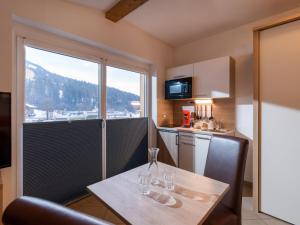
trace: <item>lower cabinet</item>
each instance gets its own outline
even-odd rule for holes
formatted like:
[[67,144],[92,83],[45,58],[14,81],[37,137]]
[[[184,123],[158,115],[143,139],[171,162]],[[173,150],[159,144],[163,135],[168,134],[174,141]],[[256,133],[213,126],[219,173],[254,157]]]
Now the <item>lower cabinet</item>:
[[197,134],[180,132],[179,135],[179,167],[186,170],[197,173],[197,174],[201,175],[205,174],[204,173],[209,146],[211,137],[210,135]]
[[179,132],[171,130],[162,130],[164,129],[158,131],[158,146],[160,149],[158,156],[158,160],[164,163],[184,169],[198,174],[203,176],[204,173],[208,152],[210,141],[212,136],[205,134],[197,134],[186,132]]
[[195,159],[194,161],[195,155],[195,141],[194,136],[192,133],[188,133],[180,132],[179,135],[179,168],[190,171],[191,172],[195,172]]
[[160,151],[158,155],[158,160],[164,163],[174,166],[178,167],[178,133],[177,131],[167,130],[159,130],[158,133],[158,146],[160,149]]

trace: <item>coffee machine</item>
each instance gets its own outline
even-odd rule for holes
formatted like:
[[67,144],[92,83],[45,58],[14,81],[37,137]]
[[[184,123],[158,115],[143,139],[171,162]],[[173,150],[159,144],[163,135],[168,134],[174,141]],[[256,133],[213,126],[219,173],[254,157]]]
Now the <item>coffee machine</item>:
[[182,114],[183,118],[182,119],[182,123],[183,127],[187,127],[187,128],[191,127],[194,121],[194,114],[195,110],[194,106],[182,106]]
[[183,121],[182,119],[183,123],[183,127],[190,127],[191,121],[191,111],[187,110],[183,110]]

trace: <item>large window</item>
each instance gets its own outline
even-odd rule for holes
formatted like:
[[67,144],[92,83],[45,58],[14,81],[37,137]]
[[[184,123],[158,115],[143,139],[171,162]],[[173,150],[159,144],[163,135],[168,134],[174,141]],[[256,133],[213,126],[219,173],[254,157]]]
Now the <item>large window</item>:
[[25,46],[26,58],[25,94],[25,122],[53,121],[62,120],[70,120],[95,119],[99,117],[99,73],[101,64],[39,49]]
[[107,119],[122,118],[130,118],[145,117],[145,75],[140,73],[135,72],[123,69],[108,66],[106,67],[107,81]]

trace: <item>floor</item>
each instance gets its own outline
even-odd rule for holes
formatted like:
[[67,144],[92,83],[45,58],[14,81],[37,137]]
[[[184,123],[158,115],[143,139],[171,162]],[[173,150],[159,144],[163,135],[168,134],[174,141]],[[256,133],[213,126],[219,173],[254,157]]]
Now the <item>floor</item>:
[[243,197],[242,216],[242,225],[286,225],[290,224],[276,219],[272,217],[262,213],[256,213],[253,211],[252,202],[252,197]]
[[[243,196],[243,203],[242,218],[243,220],[242,225],[286,225],[289,223],[282,222],[264,214],[254,212],[252,206],[252,190],[251,185],[245,184],[244,189]],[[117,225],[124,225],[124,223],[108,209],[98,200],[94,196],[89,196],[68,206],[73,209],[105,220]],[[0,195],[3,189],[0,184]],[[1,201],[2,194],[0,196]],[[1,204],[0,207],[1,210]],[[1,221],[0,224],[1,225]]]
[[[287,225],[288,223],[283,222],[267,215],[260,213],[254,213],[252,206],[252,188],[246,184],[244,187],[243,198],[242,221],[242,225]],[[106,207],[98,200],[94,196],[90,196],[68,206],[71,208],[78,211],[103,219],[117,225],[123,225],[125,224]]]

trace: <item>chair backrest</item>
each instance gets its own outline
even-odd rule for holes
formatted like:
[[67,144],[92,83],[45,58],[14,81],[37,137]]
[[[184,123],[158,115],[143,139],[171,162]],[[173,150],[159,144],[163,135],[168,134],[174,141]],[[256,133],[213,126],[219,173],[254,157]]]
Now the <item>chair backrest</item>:
[[244,178],[245,167],[249,143],[248,140],[240,138],[228,136],[214,135],[211,140],[208,153],[204,175],[210,178],[215,179],[230,185],[230,189],[223,199],[221,203],[222,204],[230,209],[239,216],[241,215],[242,193]]
[[4,225],[107,225],[112,224],[75,211],[51,202],[44,200],[32,197],[22,197],[13,201],[5,210],[3,214],[2,221]]

